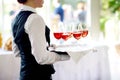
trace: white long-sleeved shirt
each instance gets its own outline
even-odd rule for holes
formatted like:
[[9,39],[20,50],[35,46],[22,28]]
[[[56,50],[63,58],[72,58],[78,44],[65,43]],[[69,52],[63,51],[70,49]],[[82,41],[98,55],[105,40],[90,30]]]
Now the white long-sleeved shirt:
[[[28,18],[26,22],[24,27],[25,29],[25,31],[28,35],[31,43],[32,49],[32,53],[35,57],[35,58],[39,64],[52,64],[56,62],[56,61],[60,61],[67,60],[70,58],[68,55],[60,55],[56,53],[52,52],[46,50],[46,44],[47,44],[45,36],[45,23],[42,17],[39,15],[35,13],[36,14],[31,14]],[[28,11],[36,12],[36,10],[34,8],[27,6],[24,5],[21,10]],[[14,54],[19,55],[19,51],[20,52],[16,44],[13,42],[13,50]]]

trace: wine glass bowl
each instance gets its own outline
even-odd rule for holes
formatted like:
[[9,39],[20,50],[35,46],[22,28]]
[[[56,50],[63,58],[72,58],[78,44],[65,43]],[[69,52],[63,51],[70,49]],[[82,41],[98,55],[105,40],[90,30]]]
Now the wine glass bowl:
[[53,34],[55,38],[59,40],[60,38],[61,40],[62,36],[63,32],[54,32]]
[[78,40],[82,37],[82,32],[78,31],[79,32],[73,32],[73,37]]
[[67,40],[72,37],[72,34],[69,32],[64,32],[62,35],[62,39],[66,41]]
[[88,30],[83,30],[82,32],[82,36],[83,38],[87,36],[88,34]]

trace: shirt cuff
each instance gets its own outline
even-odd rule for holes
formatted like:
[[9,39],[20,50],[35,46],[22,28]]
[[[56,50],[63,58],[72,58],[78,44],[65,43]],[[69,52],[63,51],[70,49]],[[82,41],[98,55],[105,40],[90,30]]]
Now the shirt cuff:
[[70,58],[70,56],[68,55],[60,55],[60,60],[63,61],[71,59]]

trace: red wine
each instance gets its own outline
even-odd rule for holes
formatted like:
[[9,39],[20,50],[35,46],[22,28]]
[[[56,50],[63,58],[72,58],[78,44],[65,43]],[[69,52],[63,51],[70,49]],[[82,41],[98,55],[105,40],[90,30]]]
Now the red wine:
[[72,37],[70,36],[72,35],[69,31],[68,33],[63,33],[62,35],[62,39],[66,41],[67,40]]
[[88,34],[88,30],[83,30],[82,37],[86,37]]
[[57,39],[61,39],[63,33],[61,32],[55,32],[53,33],[55,38]]
[[82,32],[73,32],[73,37],[78,40],[82,37]]

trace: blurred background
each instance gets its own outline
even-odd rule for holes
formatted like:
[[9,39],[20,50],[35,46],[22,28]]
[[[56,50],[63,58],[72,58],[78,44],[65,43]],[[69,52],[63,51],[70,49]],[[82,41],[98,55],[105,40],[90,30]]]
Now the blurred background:
[[[84,2],[84,9],[86,12],[85,14],[83,11],[82,16],[82,17],[85,16],[85,22],[90,28],[90,35],[91,39],[96,40],[103,40],[107,42],[118,42],[120,38],[119,34],[120,32],[120,12],[120,6],[119,8],[120,3],[119,0],[73,0],[60,0],[60,3],[64,11],[64,18],[62,22],[66,23],[77,22],[79,21],[78,16],[78,12],[81,12],[78,9],[81,7],[77,5],[80,1]],[[20,7],[20,5],[15,1],[17,0],[10,0],[12,1],[5,0],[1,0],[0,3],[0,31],[2,38],[3,46],[4,44],[4,43],[11,35],[11,22],[13,18],[17,12]],[[53,2],[55,1],[53,0],[45,0],[44,7],[40,9],[37,9],[37,11],[44,19],[46,23],[51,29],[52,31],[52,24],[55,23],[59,22],[59,17],[55,15],[55,8],[56,8]]]

